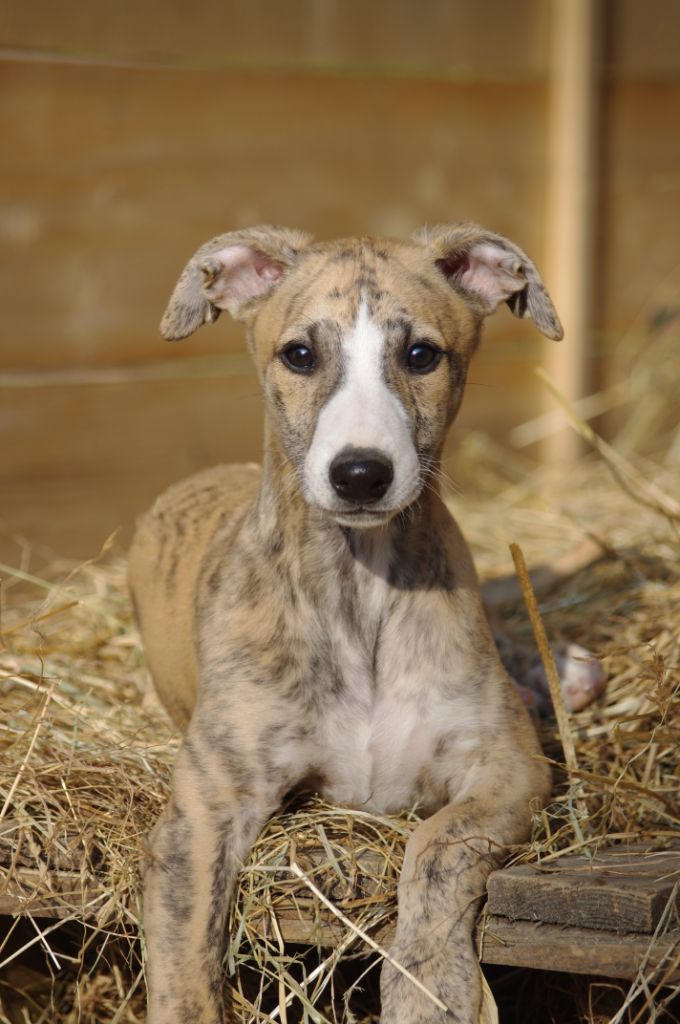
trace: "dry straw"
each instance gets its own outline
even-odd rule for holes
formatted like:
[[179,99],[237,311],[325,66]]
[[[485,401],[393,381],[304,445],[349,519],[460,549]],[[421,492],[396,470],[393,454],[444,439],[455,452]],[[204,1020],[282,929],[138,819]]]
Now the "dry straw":
[[[35,576],[26,568],[2,567],[0,673],[0,910],[15,914],[0,941],[0,1021],[60,1024],[130,1024],[144,1020],[143,944],[139,941],[138,873],[146,834],[166,800],[178,739],[160,711],[143,698],[147,677],[126,593],[124,562],[107,556],[77,569],[54,564]],[[548,498],[537,476],[503,487],[488,501],[454,503],[485,577],[509,571],[508,543],[521,543],[531,564],[559,557],[594,536],[604,556],[539,598],[539,617],[551,641],[569,640],[589,646],[604,662],[610,677],[606,695],[590,708],[570,716],[567,726],[574,747],[568,771],[554,720],[540,726],[545,749],[557,766],[553,800],[536,815],[530,842],[512,852],[517,860],[547,862],[566,850],[585,853],[640,836],[662,847],[679,834],[680,689],[678,641],[680,586],[672,468],[662,462],[630,464],[623,490],[599,460],[585,459]],[[243,1021],[367,1021],[372,1011],[365,994],[375,983],[369,959],[380,959],[395,917],[396,884],[405,842],[418,820],[417,811],[393,819],[332,807],[315,798],[287,808],[266,826],[241,874],[227,965],[235,1006]],[[645,1021],[669,994],[648,981],[643,968],[627,999]],[[517,640],[532,642],[522,599],[511,597],[502,609]],[[317,943],[312,951],[284,940],[311,936]],[[485,468],[497,473],[499,464],[487,446]]]

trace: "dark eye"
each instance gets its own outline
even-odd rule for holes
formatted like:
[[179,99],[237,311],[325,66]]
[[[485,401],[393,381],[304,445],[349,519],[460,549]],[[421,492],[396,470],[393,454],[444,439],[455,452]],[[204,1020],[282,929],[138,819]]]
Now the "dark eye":
[[298,373],[309,373],[315,368],[315,357],[313,352],[306,344],[299,342],[292,342],[285,346],[280,355],[282,362],[292,371]]
[[406,354],[406,362],[408,369],[415,373],[423,374],[432,371],[438,364],[442,356],[442,351],[430,343],[422,342],[417,342],[410,346]]

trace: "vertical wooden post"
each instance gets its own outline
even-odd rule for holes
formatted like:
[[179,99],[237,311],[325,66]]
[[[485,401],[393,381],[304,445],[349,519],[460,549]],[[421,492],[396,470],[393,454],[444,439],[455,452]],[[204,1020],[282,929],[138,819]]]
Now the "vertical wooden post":
[[[597,133],[599,128],[602,0],[551,0],[549,159],[546,253],[546,278],[565,329],[565,341],[548,349],[547,370],[560,389],[570,399],[578,398],[589,392],[588,359],[592,342],[593,314],[595,205],[598,165]],[[579,452],[579,438],[567,428],[553,435],[544,443],[544,462],[560,465],[573,459]]]

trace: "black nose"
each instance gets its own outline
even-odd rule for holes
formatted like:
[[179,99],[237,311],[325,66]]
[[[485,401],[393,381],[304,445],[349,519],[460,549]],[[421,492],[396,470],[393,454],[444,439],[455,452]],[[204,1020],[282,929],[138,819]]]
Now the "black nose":
[[393,479],[393,467],[391,461],[380,452],[369,449],[344,449],[332,462],[329,472],[331,484],[338,495],[345,500],[364,505],[378,501],[385,495]]

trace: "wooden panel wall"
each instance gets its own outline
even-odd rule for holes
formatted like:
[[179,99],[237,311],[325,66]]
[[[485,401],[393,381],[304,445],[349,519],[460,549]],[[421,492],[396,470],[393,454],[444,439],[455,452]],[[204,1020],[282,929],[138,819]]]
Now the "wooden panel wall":
[[[262,441],[257,383],[244,365],[240,332],[224,318],[189,342],[169,347],[157,335],[157,323],[175,277],[194,247],[218,231],[268,221],[306,228],[320,237],[365,232],[405,235],[422,223],[471,217],[510,235],[541,262],[547,175],[546,137],[549,4],[536,0],[465,2],[458,0],[321,0],[173,3],[36,3],[5,8],[0,29],[0,126],[3,205],[0,211],[0,421],[2,516],[7,528],[70,555],[89,555],[108,532],[121,524],[124,538],[135,514],[169,481],[214,461],[257,458]],[[674,129],[680,97],[678,57],[670,29],[680,27],[680,9],[670,0],[654,0],[645,6],[622,0],[610,10],[603,170],[598,225],[602,264],[598,313],[602,327],[615,337],[677,261],[680,138]],[[481,425],[499,437],[541,406],[531,370],[546,350],[534,331],[503,311],[495,318],[475,369],[458,431]],[[112,365],[126,367],[124,383],[69,383],[50,374],[99,372]],[[42,372],[41,387],[19,387],[18,371]],[[172,370],[191,379],[162,379]]]

